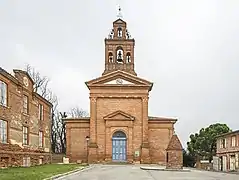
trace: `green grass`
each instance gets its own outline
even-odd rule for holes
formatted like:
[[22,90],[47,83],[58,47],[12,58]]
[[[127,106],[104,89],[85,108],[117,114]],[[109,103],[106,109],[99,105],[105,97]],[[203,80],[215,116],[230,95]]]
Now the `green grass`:
[[4,169],[0,169],[0,179],[3,180],[41,180],[45,178],[51,177],[51,176],[63,173],[77,169],[81,167],[83,167],[77,164],[47,164],[49,165],[44,165],[29,167],[17,167]]

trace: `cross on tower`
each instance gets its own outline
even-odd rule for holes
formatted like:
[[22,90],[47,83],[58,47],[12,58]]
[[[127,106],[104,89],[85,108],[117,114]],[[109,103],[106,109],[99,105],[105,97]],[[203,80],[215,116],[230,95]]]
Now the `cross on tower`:
[[123,19],[121,18],[123,18],[121,10],[121,7],[119,6],[117,18]]

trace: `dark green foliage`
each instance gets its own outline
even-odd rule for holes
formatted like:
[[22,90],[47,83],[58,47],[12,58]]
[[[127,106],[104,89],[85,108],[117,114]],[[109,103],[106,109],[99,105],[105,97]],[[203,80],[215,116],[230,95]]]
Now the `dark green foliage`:
[[185,150],[183,150],[183,166],[186,167],[194,167],[194,166],[196,162],[195,156],[194,158],[190,153]]
[[231,131],[229,127],[225,124],[215,123],[217,124],[213,124],[206,128],[202,128],[199,132],[200,133],[191,134],[190,136],[190,140],[191,141],[187,142],[189,154],[196,159],[206,159],[210,161],[210,163],[214,155],[216,155],[216,138],[217,136]]

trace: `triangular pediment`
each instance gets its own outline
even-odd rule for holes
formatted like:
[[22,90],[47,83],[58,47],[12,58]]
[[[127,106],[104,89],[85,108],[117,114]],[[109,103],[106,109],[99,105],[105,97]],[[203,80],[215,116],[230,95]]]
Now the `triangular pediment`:
[[111,113],[104,117],[104,120],[125,120],[132,121],[136,118],[134,117],[133,116],[129,114],[119,110],[120,111],[116,111],[112,113]]
[[115,24],[126,24],[126,22],[120,18],[116,20],[112,23]]
[[126,72],[119,70],[107,74],[100,77],[87,82],[86,81],[86,85],[89,87],[98,86],[140,86],[144,87],[143,86],[147,87],[151,90],[153,83]]
[[119,77],[120,78],[116,78],[110,81],[105,82],[104,84],[116,84],[114,85],[119,84],[123,85],[130,84],[132,85],[136,83],[133,83],[124,79],[123,79]]

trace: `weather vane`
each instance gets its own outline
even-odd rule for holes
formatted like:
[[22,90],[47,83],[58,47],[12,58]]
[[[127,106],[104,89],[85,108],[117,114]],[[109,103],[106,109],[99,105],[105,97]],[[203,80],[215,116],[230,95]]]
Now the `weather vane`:
[[121,7],[119,5],[118,13],[117,17],[119,18],[123,18],[121,10]]

